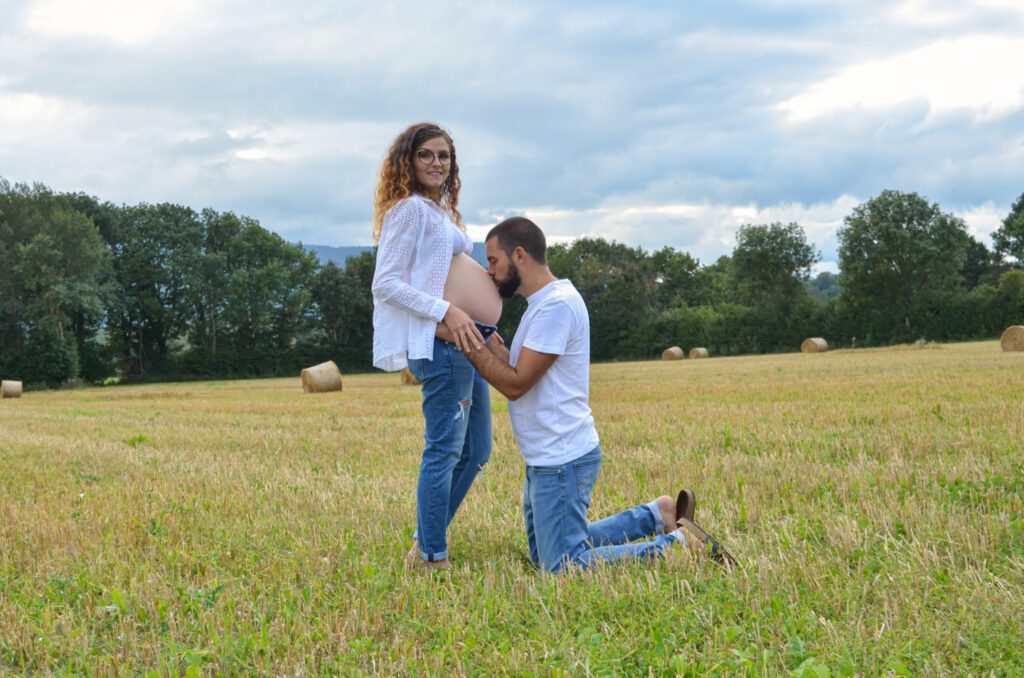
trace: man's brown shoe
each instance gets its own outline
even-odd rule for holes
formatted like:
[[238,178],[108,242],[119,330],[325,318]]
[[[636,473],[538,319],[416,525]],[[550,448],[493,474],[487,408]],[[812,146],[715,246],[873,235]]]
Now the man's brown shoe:
[[677,526],[687,537],[700,546],[712,560],[729,568],[739,568],[739,562],[716,540],[712,537],[702,528],[691,520],[681,516],[677,521]]
[[679,492],[676,502],[675,516],[677,521],[683,518],[693,522],[695,510],[695,496],[693,491],[689,489],[684,489]]

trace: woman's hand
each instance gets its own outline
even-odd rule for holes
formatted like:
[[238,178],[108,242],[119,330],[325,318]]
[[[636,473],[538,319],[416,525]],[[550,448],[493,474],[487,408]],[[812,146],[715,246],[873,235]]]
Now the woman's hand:
[[451,304],[443,319],[443,323],[452,334],[452,342],[463,352],[482,349],[484,345],[484,339],[471,318],[464,311]]
[[[440,340],[450,343],[455,343],[454,335],[450,329],[442,322],[437,324],[435,334]],[[494,341],[499,345],[504,346],[506,342],[498,332],[494,332],[490,337],[490,341]]]

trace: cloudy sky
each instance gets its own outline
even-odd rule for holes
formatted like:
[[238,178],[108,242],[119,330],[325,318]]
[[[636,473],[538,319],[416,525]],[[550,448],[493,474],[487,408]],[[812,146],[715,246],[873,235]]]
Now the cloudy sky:
[[59,191],[82,191],[116,203],[171,202],[250,215],[289,240],[328,245],[369,244],[372,191],[382,156],[395,135],[412,121],[434,120],[453,132],[464,182],[460,206],[475,237],[506,215],[527,214],[558,241],[594,234],[651,249],[668,245],[690,252],[706,264],[731,251],[736,228],[745,223],[798,222],[822,253],[822,267],[834,270],[836,229],[854,206],[888,188],[918,193],[965,219],[970,231],[985,242],[1024,189],[1024,5],[1021,0],[811,0],[588,2],[361,2],[234,0],[4,0],[0,5],[0,175],[12,182],[41,182]]

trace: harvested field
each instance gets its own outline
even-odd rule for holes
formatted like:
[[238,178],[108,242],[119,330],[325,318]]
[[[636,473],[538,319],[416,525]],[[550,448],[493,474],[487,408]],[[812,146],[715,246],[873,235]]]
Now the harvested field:
[[296,379],[127,386],[46,392],[0,402],[0,674],[60,673],[481,675],[532,674],[776,675],[812,668],[819,675],[1018,675],[1024,671],[1024,482],[1023,353],[1002,353],[998,342],[950,344],[933,351],[831,351],[811,360],[796,354],[703,360],[669,371],[659,361],[594,365],[591,396],[605,457],[590,512],[597,518],[687,486],[696,490],[698,522],[724,541],[746,566],[733,574],[681,551],[652,566],[636,564],[562,577],[539,574],[529,563],[519,506],[523,471],[501,395],[493,393],[495,451],[450,529],[452,572],[431,576],[406,572],[402,564],[414,527],[415,488],[422,436],[419,389],[404,387],[394,374],[346,375],[345,391],[296,398]]

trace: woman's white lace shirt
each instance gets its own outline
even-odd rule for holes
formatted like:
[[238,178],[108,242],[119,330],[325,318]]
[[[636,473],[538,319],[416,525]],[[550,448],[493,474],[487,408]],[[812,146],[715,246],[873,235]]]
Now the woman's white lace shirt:
[[386,371],[397,371],[407,366],[407,359],[432,359],[436,324],[441,322],[450,305],[442,297],[452,257],[455,226],[448,215],[426,198],[415,194],[394,205],[385,216],[376,257],[376,265],[372,288],[374,303],[374,366]]

